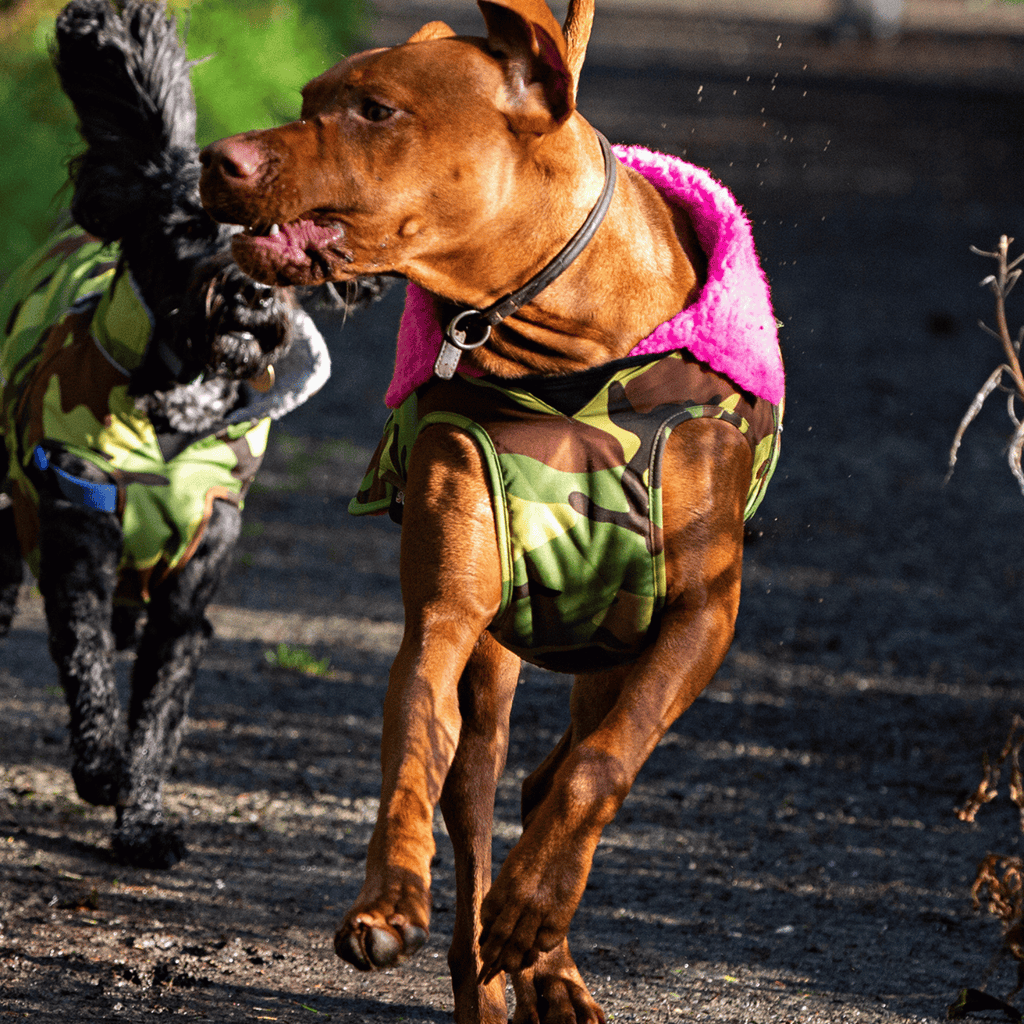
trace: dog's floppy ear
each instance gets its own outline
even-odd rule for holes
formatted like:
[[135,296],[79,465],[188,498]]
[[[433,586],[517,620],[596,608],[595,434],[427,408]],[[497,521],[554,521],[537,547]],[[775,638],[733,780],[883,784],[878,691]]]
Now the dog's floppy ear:
[[506,92],[506,113],[513,128],[519,131],[543,133],[563,123],[575,110],[575,89],[566,54],[566,43],[561,29],[544,0],[477,0],[487,26],[489,47],[505,64]]

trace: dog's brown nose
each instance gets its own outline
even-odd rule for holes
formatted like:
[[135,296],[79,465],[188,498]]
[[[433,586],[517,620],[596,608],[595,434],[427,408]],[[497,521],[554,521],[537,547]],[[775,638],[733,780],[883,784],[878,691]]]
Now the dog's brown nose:
[[264,154],[259,146],[243,136],[233,136],[210,144],[200,153],[200,160],[205,171],[216,173],[240,183],[254,179],[260,175],[265,162]]

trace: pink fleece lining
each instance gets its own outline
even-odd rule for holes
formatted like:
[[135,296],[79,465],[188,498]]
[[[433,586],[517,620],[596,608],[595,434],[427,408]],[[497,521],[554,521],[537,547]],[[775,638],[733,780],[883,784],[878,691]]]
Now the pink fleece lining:
[[[757,257],[748,220],[729,191],[705,171],[678,158],[636,147],[613,148],[620,162],[644,175],[667,199],[687,209],[709,262],[708,279],[697,301],[657,328],[633,348],[629,355],[652,354],[684,348],[747,391],[775,405],[784,395],[784,373],[768,285]],[[395,372],[384,402],[391,408],[397,407],[413,390],[430,379],[443,338],[433,297],[410,281],[397,342]],[[477,375],[468,368],[458,372]]]

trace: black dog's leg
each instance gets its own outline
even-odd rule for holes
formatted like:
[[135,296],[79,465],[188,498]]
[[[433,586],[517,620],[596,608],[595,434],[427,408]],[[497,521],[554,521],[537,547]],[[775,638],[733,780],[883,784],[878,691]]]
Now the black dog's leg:
[[[13,508],[10,504],[9,498],[0,491],[0,638],[8,634],[16,607],[18,594],[23,576],[23,568],[21,552],[16,532]],[[9,459],[8,452],[0,436],[0,488],[7,478]]]
[[240,532],[241,518],[237,508],[216,500],[211,520],[198,551],[180,573],[154,594],[149,607],[148,621],[139,646],[132,682],[127,763],[127,787],[121,798],[113,840],[114,850],[121,860],[140,866],[166,868],[184,857],[187,849],[179,836],[163,819],[162,786],[177,754],[198,665],[212,630],[204,613],[225,571]]
[[18,594],[23,577],[23,567],[21,553],[15,528],[13,507],[5,504],[5,496],[0,493],[0,637],[7,636],[16,609]]
[[118,651],[133,650],[137,647],[140,631],[140,623],[143,619],[143,608],[133,604],[125,604],[115,603],[113,611],[112,624],[115,646]]
[[42,495],[40,509],[40,584],[48,622],[51,654],[57,666],[69,709],[73,777],[79,797],[95,805],[115,805],[120,795],[123,764],[123,733],[112,658],[114,645],[110,623],[122,542],[121,526],[115,514],[76,506],[65,500]]

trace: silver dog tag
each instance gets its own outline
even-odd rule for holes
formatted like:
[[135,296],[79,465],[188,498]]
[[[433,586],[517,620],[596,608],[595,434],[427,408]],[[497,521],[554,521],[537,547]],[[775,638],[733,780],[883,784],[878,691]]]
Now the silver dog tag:
[[[462,352],[469,351],[481,347],[491,336],[491,326],[480,311],[475,309],[467,309],[457,314],[450,322],[445,332],[445,338],[435,364],[435,374],[443,379],[450,380],[456,371]],[[469,338],[471,330],[475,337]]]
[[434,370],[435,375],[446,380],[450,380],[456,372],[462,352],[445,337],[435,363]]

